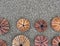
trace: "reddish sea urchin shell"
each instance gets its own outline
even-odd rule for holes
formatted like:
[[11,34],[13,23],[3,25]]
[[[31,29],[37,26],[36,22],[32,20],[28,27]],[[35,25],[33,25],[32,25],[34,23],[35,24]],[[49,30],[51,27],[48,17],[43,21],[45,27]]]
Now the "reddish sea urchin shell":
[[0,17],[0,35],[8,32],[9,29],[9,25],[8,20],[7,20],[4,18]]
[[42,32],[46,30],[47,28],[47,24],[44,20],[40,19],[42,20],[38,20],[35,24],[36,25],[34,25],[37,31]]
[[0,39],[0,46],[7,46],[7,44],[4,40]]
[[44,36],[37,36],[35,39],[35,46],[48,46],[48,39]]
[[52,46],[60,46],[60,36],[58,36],[56,37],[52,40]]

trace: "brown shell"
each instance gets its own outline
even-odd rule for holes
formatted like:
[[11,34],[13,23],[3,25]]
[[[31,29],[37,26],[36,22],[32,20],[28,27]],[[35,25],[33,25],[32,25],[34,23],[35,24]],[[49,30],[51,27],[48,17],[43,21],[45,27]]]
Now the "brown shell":
[[47,37],[43,36],[39,36],[39,35],[35,37],[35,46],[48,46],[48,41]]
[[35,24],[36,25],[34,25],[37,31],[42,32],[46,30],[47,28],[47,24],[44,20],[40,19],[42,20],[38,20]]
[[55,31],[59,32],[60,30],[60,17],[54,17],[51,22],[51,26]]
[[4,40],[0,39],[0,46],[7,46],[7,44]]
[[30,42],[28,38],[27,37],[23,35],[20,35],[18,36],[13,39],[12,46],[30,46]]
[[19,19],[17,23],[17,27],[20,31],[25,32],[26,31],[30,28],[30,24],[29,20],[25,18],[20,18],[22,19]]
[[4,18],[0,17],[0,35],[8,32],[9,30],[9,25],[8,20],[7,20]]
[[60,36],[58,36],[56,37],[52,40],[52,46],[60,46]]

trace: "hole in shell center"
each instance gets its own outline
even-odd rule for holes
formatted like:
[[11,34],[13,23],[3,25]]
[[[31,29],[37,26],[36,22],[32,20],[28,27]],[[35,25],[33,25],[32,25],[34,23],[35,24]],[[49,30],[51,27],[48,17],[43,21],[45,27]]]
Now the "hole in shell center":
[[23,46],[21,43],[20,46]]
[[1,25],[0,27],[1,29]]
[[24,27],[26,25],[23,24],[22,26]]
[[41,25],[40,25],[41,28],[45,26]]
[[59,41],[58,46],[60,46],[60,42]]

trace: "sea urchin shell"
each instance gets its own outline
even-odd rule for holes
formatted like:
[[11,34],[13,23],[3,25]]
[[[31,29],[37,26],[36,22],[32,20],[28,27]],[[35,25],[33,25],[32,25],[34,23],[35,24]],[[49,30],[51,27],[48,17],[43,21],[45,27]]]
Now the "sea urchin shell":
[[9,25],[8,21],[4,18],[0,17],[0,34],[2,34],[7,33],[9,29]]
[[60,46],[60,36],[58,36],[56,37],[52,40],[52,46]]
[[48,46],[48,39],[44,36],[38,36],[40,35],[36,36],[35,41],[35,46]]
[[7,44],[4,40],[0,39],[0,46],[7,46]]
[[51,22],[51,26],[55,31],[59,32],[60,30],[60,17],[56,16],[58,17],[54,17]]
[[20,35],[18,36],[13,39],[12,46],[30,46],[30,42],[28,38],[27,37],[23,35]]
[[42,20],[38,20],[35,24],[36,25],[34,25],[37,31],[42,32],[46,30],[47,28],[47,24],[44,20],[40,19]]
[[30,24],[29,20],[25,18],[20,18],[22,19],[19,19],[17,23],[17,27],[20,31],[25,32],[26,31],[30,28]]

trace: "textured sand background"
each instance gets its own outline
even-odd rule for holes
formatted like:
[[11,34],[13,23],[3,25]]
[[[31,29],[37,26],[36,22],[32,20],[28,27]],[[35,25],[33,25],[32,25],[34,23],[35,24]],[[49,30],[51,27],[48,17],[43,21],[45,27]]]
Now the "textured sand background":
[[[31,45],[32,46],[34,46],[34,37],[37,35],[43,35],[47,37],[48,37],[49,42],[49,46],[51,46],[51,42],[53,38],[54,37],[60,35],[60,32],[57,32],[53,31],[51,27],[50,26],[51,19],[55,16],[58,16],[56,15],[60,16],[60,0],[0,0],[0,16],[5,18],[8,19],[8,20],[10,24],[10,28],[9,32],[3,35],[0,35],[0,39],[2,39],[6,41],[8,45],[8,46],[12,46],[12,41],[14,37],[20,34],[22,34],[26,36],[30,39]],[[16,27],[16,23],[17,21],[20,17],[24,17],[30,20],[31,26],[30,30],[28,31],[23,33],[19,31]],[[45,32],[41,32],[41,33],[35,30],[34,25],[35,21],[41,18],[44,19],[47,23],[48,24],[48,28]]]

